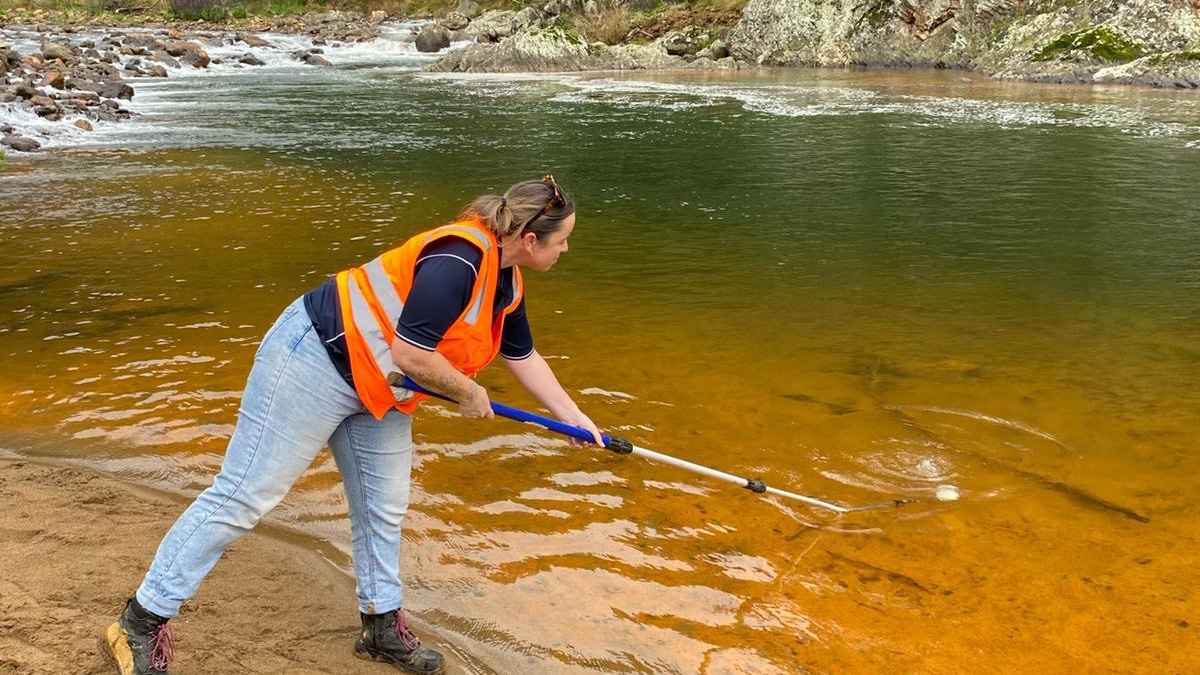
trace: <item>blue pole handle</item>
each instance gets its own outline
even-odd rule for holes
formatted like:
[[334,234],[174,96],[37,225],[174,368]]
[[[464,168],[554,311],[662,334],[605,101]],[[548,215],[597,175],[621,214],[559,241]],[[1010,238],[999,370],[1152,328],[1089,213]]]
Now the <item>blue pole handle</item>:
[[[582,428],[493,401],[490,406],[496,415],[523,422],[528,422],[540,425],[552,431],[588,442],[594,443],[594,438],[591,432]],[[458,403],[444,395],[431,391],[419,385],[409,377],[405,377],[399,387],[454,403]],[[601,437],[606,448],[611,449],[615,438],[603,433]]]

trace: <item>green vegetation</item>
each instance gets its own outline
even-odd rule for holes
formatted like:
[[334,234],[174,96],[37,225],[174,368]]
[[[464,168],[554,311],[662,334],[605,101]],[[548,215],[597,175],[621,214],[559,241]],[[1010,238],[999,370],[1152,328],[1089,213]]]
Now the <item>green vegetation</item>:
[[1064,34],[1045,47],[1032,60],[1041,62],[1069,58],[1071,52],[1078,50],[1086,51],[1096,58],[1106,61],[1128,61],[1140,57],[1143,52],[1142,46],[1108,27],[1096,26]]

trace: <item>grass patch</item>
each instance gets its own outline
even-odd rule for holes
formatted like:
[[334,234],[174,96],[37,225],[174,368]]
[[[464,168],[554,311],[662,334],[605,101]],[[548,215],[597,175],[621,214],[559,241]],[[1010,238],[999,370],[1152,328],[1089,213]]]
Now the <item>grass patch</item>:
[[624,5],[608,5],[597,15],[578,14],[571,18],[572,27],[581,34],[590,42],[598,41],[608,45],[615,45],[624,41],[635,24],[639,16]]
[[1086,51],[1096,58],[1106,61],[1129,61],[1137,58],[1143,54],[1142,46],[1108,27],[1097,26],[1062,35],[1045,47],[1032,60],[1040,62],[1065,59],[1072,52],[1078,50]]

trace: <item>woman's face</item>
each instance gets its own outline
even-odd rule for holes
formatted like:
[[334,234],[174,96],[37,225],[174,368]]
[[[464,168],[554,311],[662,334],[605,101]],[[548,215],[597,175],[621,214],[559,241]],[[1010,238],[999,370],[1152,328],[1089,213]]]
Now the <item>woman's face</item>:
[[544,238],[539,240],[533,233],[528,233],[523,236],[524,247],[528,255],[526,266],[536,271],[546,271],[553,267],[560,255],[568,250],[568,239],[572,232],[576,221],[576,215],[573,213],[562,221],[558,229]]

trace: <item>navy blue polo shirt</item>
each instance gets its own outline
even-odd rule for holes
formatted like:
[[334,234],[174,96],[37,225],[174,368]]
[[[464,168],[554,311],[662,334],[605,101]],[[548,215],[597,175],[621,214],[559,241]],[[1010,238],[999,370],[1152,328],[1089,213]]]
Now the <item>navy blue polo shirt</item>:
[[[423,249],[417,260],[412,285],[396,328],[398,337],[421,349],[435,351],[443,336],[468,305],[484,252],[461,237],[447,236],[434,241]],[[344,329],[335,277],[331,277],[304,295],[305,309],[338,372],[353,386],[351,367],[346,348]],[[523,297],[521,303],[504,321],[500,351],[502,357],[513,361],[528,358],[534,350],[532,335],[526,315],[525,301]],[[513,300],[512,276],[514,267],[500,269],[493,309],[493,321]]]

